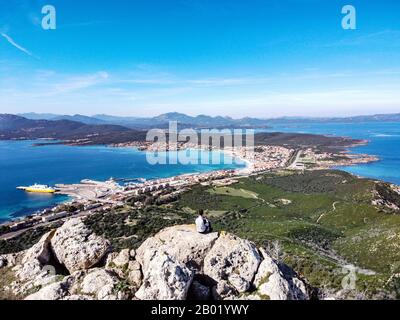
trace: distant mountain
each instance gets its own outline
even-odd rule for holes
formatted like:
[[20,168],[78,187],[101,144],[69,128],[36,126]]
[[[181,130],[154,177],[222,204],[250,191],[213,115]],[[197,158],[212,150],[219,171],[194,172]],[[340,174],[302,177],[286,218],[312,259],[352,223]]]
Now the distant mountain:
[[27,113],[18,115],[28,119],[35,120],[43,119],[44,120],[65,120],[76,121],[88,124],[110,124],[124,126],[133,129],[143,130],[153,128],[167,128],[170,121],[177,121],[181,127],[208,128],[231,127],[267,127],[266,120],[251,118],[247,117],[242,119],[235,119],[228,117],[217,116],[215,117],[205,115],[191,116],[185,114],[174,112],[170,112],[154,117],[130,117],[114,116],[102,114],[98,114],[93,116],[86,116],[77,114],[72,116],[66,115]]
[[395,114],[386,114],[366,115],[343,117],[282,117],[270,119],[265,120],[271,123],[284,123],[315,122],[325,122],[350,123],[355,122],[353,123],[366,122],[376,121],[389,122],[400,122],[400,112]]
[[29,112],[31,113],[26,113],[18,114],[18,116],[24,117],[24,118],[32,120],[50,120],[56,117],[59,117],[60,115],[49,113],[41,113]]
[[60,115],[48,113],[26,113],[22,114],[18,114],[19,116],[32,120],[66,120],[75,121],[87,124],[107,124],[107,121],[104,121],[95,117],[87,116],[78,114],[74,115]]
[[75,121],[87,124],[95,125],[102,124],[107,124],[107,122],[93,117],[76,114],[76,115],[71,116],[65,115],[61,116],[57,116],[49,120],[66,120]]
[[95,125],[91,125],[69,120],[35,120],[29,119],[19,116],[7,114],[0,114],[0,140],[19,139],[33,139],[48,138],[62,140],[75,140],[80,139],[87,140],[94,143],[100,141],[106,143],[110,140],[120,142],[132,141],[145,138],[144,132],[134,130],[121,126],[107,124]]
[[347,122],[389,121],[400,121],[400,114],[382,114],[361,116],[345,117],[284,117],[269,119],[263,119],[247,117],[239,119],[234,119],[230,117],[201,115],[195,116],[190,116],[182,113],[174,112],[170,112],[154,117],[128,117],[99,114],[92,116],[78,115],[59,115],[46,113],[42,114],[32,113],[20,114],[22,117],[33,120],[66,120],[80,122],[89,125],[116,125],[138,130],[147,130],[153,128],[159,128],[164,129],[168,127],[170,121],[177,121],[181,128],[267,128],[275,124],[321,122],[336,122],[340,123]]
[[176,121],[181,124],[207,128],[217,127],[267,127],[267,121],[262,119],[257,119],[248,117],[240,119],[234,119],[230,117],[215,116],[215,117],[210,116],[206,115],[199,115],[195,117],[180,113],[173,112],[169,113],[163,114],[153,118],[156,122],[163,122]]
[[[96,125],[91,125],[69,120],[34,120],[10,114],[0,114],[0,140],[29,139],[53,139],[60,140],[64,143],[70,143],[84,145],[107,144],[113,144],[130,142],[135,141],[145,141],[146,137],[146,130],[140,131],[117,125],[104,124]],[[282,145],[294,147],[303,146],[317,146],[323,148],[347,146],[360,141],[346,138],[336,137],[328,137],[320,135],[309,135],[293,133],[271,133],[261,132],[256,134],[255,139],[256,145]],[[174,120],[195,122],[203,124],[203,121],[213,121],[214,125],[220,123],[226,123],[218,121],[226,120],[230,123],[237,125],[237,122],[230,122],[230,118],[201,116],[193,117],[175,113],[163,115],[152,121],[158,121],[162,122]],[[252,122],[254,120],[240,119],[244,123]]]

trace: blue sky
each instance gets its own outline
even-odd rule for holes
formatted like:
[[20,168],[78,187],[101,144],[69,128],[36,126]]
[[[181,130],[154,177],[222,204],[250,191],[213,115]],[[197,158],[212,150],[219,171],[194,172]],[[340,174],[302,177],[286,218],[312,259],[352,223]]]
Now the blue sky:
[[[101,113],[138,116],[155,115],[172,111],[196,114],[269,117],[286,116],[325,116],[400,112],[400,1],[392,0],[339,1],[335,0],[157,0],[128,1],[60,0],[0,0],[0,112],[18,113],[31,111],[70,114],[94,114]],[[57,12],[57,30],[43,30],[41,26],[41,7],[48,4],[54,5]],[[341,8],[348,3],[357,9],[357,30],[343,30],[341,26]]]

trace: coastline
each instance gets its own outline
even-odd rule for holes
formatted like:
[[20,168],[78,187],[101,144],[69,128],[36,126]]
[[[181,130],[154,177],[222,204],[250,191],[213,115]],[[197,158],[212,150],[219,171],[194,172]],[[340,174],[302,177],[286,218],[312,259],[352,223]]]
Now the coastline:
[[[172,149],[168,147],[168,151],[177,151],[192,148],[204,151],[217,151],[225,154],[231,157],[233,162],[237,160],[244,164],[244,168],[237,168],[233,170],[218,170],[212,169],[201,173],[195,172],[185,174],[161,179],[154,178],[147,181],[142,186],[144,190],[155,183],[158,184],[177,180],[190,178],[194,182],[189,184],[190,186],[201,183],[205,180],[213,181],[222,179],[230,179],[279,169],[300,170],[340,169],[340,167],[378,161],[377,157],[366,155],[357,155],[351,154],[349,149],[362,144],[358,143],[341,150],[339,153],[329,152],[318,153],[310,148],[305,150],[298,150],[277,146],[256,146],[257,152],[251,153],[243,147],[237,150],[231,149],[213,149],[207,146],[195,146],[191,145]],[[33,217],[39,219],[49,216],[51,221],[56,221],[69,218],[69,216],[78,214],[82,215],[94,213],[93,209],[106,209],[110,207],[123,205],[124,197],[110,201],[106,200],[114,193],[91,197],[83,197],[75,190],[72,192],[61,192],[57,194],[67,195],[71,198],[54,206],[49,207]],[[290,163],[297,152],[298,157],[303,151],[308,156],[312,155],[314,163],[309,168],[304,163],[297,168],[295,164],[299,157],[295,158],[294,162]],[[111,148],[120,147],[133,147],[137,150],[142,152],[159,150],[159,146],[149,148],[149,144],[139,146],[135,143],[112,145],[106,146]],[[60,207],[78,205],[82,204],[82,202],[88,205],[85,209],[85,213],[73,211],[71,215],[59,210]],[[23,226],[31,218],[21,217],[16,221]],[[0,224],[0,226],[9,225],[16,222],[15,220]],[[97,181],[91,181],[97,184],[109,184],[110,181],[101,182]],[[340,161],[336,158],[338,155],[344,158]],[[122,191],[118,187],[114,191],[119,192]],[[363,146],[368,141],[362,141]],[[67,188],[74,185],[65,185]],[[76,183],[75,187],[81,185]],[[140,187],[140,183],[135,185]]]
[[[74,192],[72,189],[67,192],[58,192],[54,194],[57,196],[67,196],[69,199],[64,199],[56,204],[52,205],[29,209],[26,214],[21,213],[16,216],[12,216],[13,212],[7,216],[6,214],[0,223],[0,226],[3,225],[22,221],[31,216],[46,214],[60,206],[69,205],[80,201],[85,198],[80,195],[79,192]],[[174,171],[178,170],[174,170],[169,174],[167,175],[165,179],[177,178],[181,175],[199,175],[206,174],[219,171],[224,169],[216,169],[212,167],[204,171],[204,166],[197,168],[193,168],[193,171],[185,172],[185,170],[180,174],[176,175]],[[148,182],[161,180],[165,178],[160,179],[157,175],[147,180],[143,179],[138,176],[134,178],[130,177],[129,178],[128,174],[126,178],[117,179],[123,181],[137,181],[144,180]],[[81,184],[78,181],[74,184],[68,184],[64,186],[77,186]],[[135,148],[139,153],[145,154],[145,151]],[[232,164],[235,166],[236,162],[233,158]],[[93,199],[99,198],[101,197],[93,197]],[[245,169],[239,167],[236,169]],[[106,197],[108,195],[100,195]],[[105,180],[100,180],[99,183]],[[80,182],[84,181],[85,179],[81,181]],[[228,170],[232,169],[225,169]]]

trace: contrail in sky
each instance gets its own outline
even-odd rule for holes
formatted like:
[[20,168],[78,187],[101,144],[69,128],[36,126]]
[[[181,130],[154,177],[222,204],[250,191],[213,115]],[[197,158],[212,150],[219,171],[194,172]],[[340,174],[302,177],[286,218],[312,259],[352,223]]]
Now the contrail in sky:
[[11,37],[4,33],[1,33],[1,36],[5,38],[10,44],[26,54],[30,56],[34,57],[32,53],[26,49],[15,42]]

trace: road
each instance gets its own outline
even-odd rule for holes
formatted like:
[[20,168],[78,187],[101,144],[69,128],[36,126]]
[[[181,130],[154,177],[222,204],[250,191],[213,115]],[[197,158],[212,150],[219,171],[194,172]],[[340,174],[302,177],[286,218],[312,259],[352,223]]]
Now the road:
[[72,217],[76,218],[77,217],[81,217],[89,215],[92,212],[88,211],[83,211],[74,215],[57,220],[48,222],[44,222],[36,224],[30,227],[25,228],[20,230],[14,231],[1,235],[0,236],[0,240],[9,240],[21,235],[29,230],[40,227],[45,227],[60,221],[65,221],[68,219]]
[[294,160],[288,167],[288,169],[296,169],[297,162],[299,162],[299,160],[302,154],[302,150],[298,150]]

